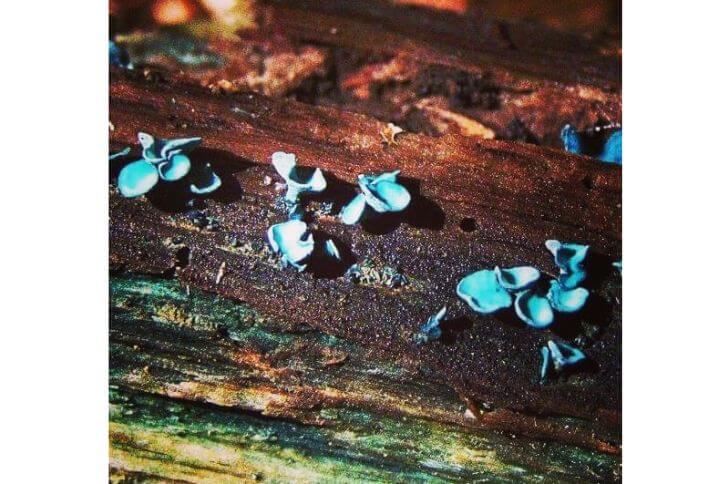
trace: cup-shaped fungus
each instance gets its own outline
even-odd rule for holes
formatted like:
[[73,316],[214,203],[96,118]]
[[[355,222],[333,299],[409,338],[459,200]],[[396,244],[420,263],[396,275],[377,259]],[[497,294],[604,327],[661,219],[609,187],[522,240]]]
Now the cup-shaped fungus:
[[589,295],[589,291],[581,287],[570,289],[565,289],[559,281],[551,280],[547,298],[554,310],[565,313],[573,313],[581,310],[584,306]]
[[408,190],[396,181],[401,170],[397,170],[376,175],[367,175],[359,174],[358,183],[362,193],[358,195],[342,209],[340,216],[344,223],[350,225],[356,224],[364,214],[367,205],[377,213],[398,212],[405,210],[411,201],[411,195]]
[[502,269],[500,267],[496,266],[494,270],[499,283],[503,288],[509,291],[521,291],[533,285],[540,277],[540,272],[535,268],[528,266],[524,266]]
[[171,159],[174,155],[189,152],[198,146],[202,141],[201,137],[180,138],[172,139],[157,139],[148,133],[138,132],[138,139],[142,147],[142,155],[144,159],[152,163],[159,163]]
[[421,326],[419,331],[415,336],[415,341],[418,345],[420,344],[439,339],[442,335],[442,330],[440,325],[447,311],[447,306],[443,306],[436,314],[430,316],[425,324]]
[[130,59],[128,52],[122,47],[117,44],[113,41],[109,39],[109,64],[113,66],[120,67],[128,69],[132,69],[133,65]]
[[553,254],[555,263],[560,269],[559,281],[565,288],[570,289],[576,288],[586,277],[583,264],[588,252],[590,246],[570,243],[563,243],[557,240],[547,240],[545,243],[546,248]]
[[554,320],[554,313],[548,298],[541,295],[535,290],[529,290],[518,293],[515,302],[515,309],[516,313],[520,319],[530,326],[537,329],[542,329],[551,325]]
[[158,164],[158,169],[161,179],[165,181],[175,181],[179,180],[188,174],[191,168],[191,160],[185,155],[180,153],[172,156],[167,160],[163,161]]
[[318,193],[326,189],[327,183],[320,168],[313,169],[297,166],[296,161],[296,157],[294,154],[282,152],[275,152],[272,156],[272,163],[277,172],[286,181],[287,191],[285,197],[286,202],[296,203],[302,194],[309,193]]
[[565,343],[556,342],[552,340],[548,340],[547,346],[541,348],[542,362],[540,374],[542,381],[546,379],[552,367],[555,372],[560,372],[566,368],[579,364],[586,360],[586,355],[579,349]]
[[495,271],[491,270],[481,270],[464,277],[459,283],[456,289],[457,294],[461,298],[475,311],[481,314],[489,314],[512,305],[512,297],[499,283]]
[[[622,164],[622,130],[618,129],[610,134],[604,144],[600,153],[591,153],[600,160],[607,163]],[[564,150],[570,153],[581,155],[584,154],[584,146],[582,142],[582,136],[572,125],[568,124],[562,128],[560,136],[564,146]]]
[[159,174],[157,168],[146,160],[142,159],[133,162],[125,166],[119,174],[117,181],[117,185],[122,196],[129,198],[137,197],[146,193],[156,185],[159,179]]
[[622,164],[622,130],[618,130],[610,135],[610,136],[605,143],[603,151],[599,156],[599,159],[605,162],[609,163]]
[[289,221],[274,225],[269,228],[267,232],[267,238],[274,252],[280,254],[284,264],[289,264],[297,269],[299,272],[305,270],[307,265],[305,262],[312,254],[314,247],[314,241],[313,234],[309,232],[305,222],[298,220],[289,220]]
[[564,145],[565,151],[575,154],[582,154],[581,140],[580,136],[575,127],[569,124],[566,124],[561,131],[560,136]]

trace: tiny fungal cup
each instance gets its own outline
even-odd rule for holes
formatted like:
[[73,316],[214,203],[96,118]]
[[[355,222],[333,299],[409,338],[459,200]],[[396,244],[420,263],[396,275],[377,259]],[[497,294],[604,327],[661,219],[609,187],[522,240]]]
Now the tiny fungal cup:
[[156,185],[159,179],[159,174],[157,168],[145,160],[141,159],[133,162],[125,166],[120,172],[117,181],[117,185],[122,196],[129,198],[137,197],[146,193]]
[[515,302],[515,309],[516,313],[520,319],[530,326],[537,329],[542,329],[551,325],[554,320],[554,313],[549,301],[547,298],[540,295],[535,290],[529,290],[518,293]]
[[456,289],[457,294],[475,311],[481,314],[490,314],[504,308],[510,307],[512,303],[512,297],[499,283],[495,271],[491,270],[481,270],[464,277],[459,283]]
[[301,195],[308,193],[318,193],[326,189],[327,184],[322,171],[318,168],[312,170],[304,167],[298,167],[296,163],[297,160],[294,154],[282,152],[275,152],[272,156],[272,163],[277,172],[286,181],[287,191],[285,197],[286,201],[293,203],[298,201]]
[[269,228],[267,232],[267,238],[274,252],[280,254],[284,262],[291,265],[296,268],[299,272],[304,270],[308,266],[304,262],[312,254],[314,247],[314,239],[307,226],[304,222],[297,220],[289,220],[289,221],[274,225]]
[[503,288],[509,291],[521,291],[533,285],[540,277],[540,272],[535,268],[528,266],[524,266],[502,269],[496,266],[494,270],[496,274],[498,281]]
[[411,195],[405,187],[396,181],[400,171],[398,170],[377,175],[358,175],[358,184],[361,192],[341,210],[340,217],[345,224],[352,225],[358,223],[364,214],[367,205],[377,213],[400,212],[406,209],[411,201]]

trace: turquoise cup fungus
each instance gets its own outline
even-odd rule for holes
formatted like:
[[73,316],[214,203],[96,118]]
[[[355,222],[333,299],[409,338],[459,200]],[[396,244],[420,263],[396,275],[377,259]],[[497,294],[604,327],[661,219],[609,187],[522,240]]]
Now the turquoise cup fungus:
[[306,260],[313,254],[314,242],[313,234],[309,232],[305,222],[298,220],[289,220],[289,221],[273,225],[267,230],[267,238],[274,252],[280,255],[285,265],[290,265],[296,268],[300,272],[304,270],[307,266]]
[[117,185],[122,196],[129,198],[137,197],[146,193],[156,185],[159,179],[159,175],[157,167],[143,159],[132,162],[125,166],[119,174],[117,181]]
[[512,295],[500,285],[495,271],[486,269],[472,273],[462,279],[457,286],[456,291],[457,295],[462,299],[475,311],[481,314],[490,314],[504,308],[510,307],[512,303]]
[[568,289],[576,288],[580,283],[586,279],[586,273],[583,266],[584,261],[588,253],[589,247],[590,246],[570,243],[563,243],[557,240],[547,240],[545,243],[546,248],[553,254],[555,263],[560,270],[559,280],[564,287]]
[[148,133],[138,132],[138,139],[142,147],[142,155],[145,160],[155,164],[170,160],[174,155],[189,152],[201,144],[203,138],[199,137],[168,139],[157,139]]
[[424,343],[439,339],[442,335],[442,329],[440,325],[447,311],[447,306],[443,306],[436,314],[430,316],[424,325],[421,326],[418,332],[415,336],[415,341],[418,345]]
[[188,174],[191,168],[191,161],[185,154],[176,154],[169,159],[161,162],[157,165],[160,177],[163,181],[175,181],[179,180]]
[[547,295],[547,299],[554,310],[565,313],[573,313],[581,310],[584,306],[589,295],[589,291],[585,288],[579,287],[572,289],[565,289],[559,281],[552,280]]
[[318,193],[326,189],[327,184],[322,171],[318,168],[313,170],[303,167],[297,166],[297,160],[294,154],[282,152],[275,152],[272,156],[272,163],[277,172],[285,181],[287,188],[285,200],[290,203],[295,203],[299,200],[300,196],[306,193]]
[[611,134],[605,143],[602,153],[599,155],[599,159],[607,163],[622,164],[622,130],[618,130]]
[[582,154],[581,140],[580,136],[575,127],[569,124],[566,124],[561,131],[560,136],[564,146],[564,150],[570,153],[577,154]]
[[538,329],[542,329],[551,325],[554,320],[554,311],[547,297],[542,296],[536,290],[528,290],[517,293],[515,304],[515,310],[518,317],[531,327]]
[[359,174],[358,183],[361,193],[354,197],[341,211],[340,218],[346,225],[353,225],[361,220],[367,206],[371,207],[376,213],[399,212],[405,210],[411,201],[411,195],[407,189],[396,181],[401,170],[397,170],[376,175],[367,175]]
[[579,349],[565,343],[557,342],[549,340],[546,346],[542,347],[540,351],[542,358],[540,373],[541,380],[545,381],[553,369],[556,373],[560,373],[565,369],[580,364],[586,360],[586,355]]
[[519,291],[531,286],[540,278],[540,272],[535,268],[528,266],[523,266],[506,269],[502,269],[497,266],[494,269],[499,284],[505,289],[509,291]]
[[[622,164],[622,130],[618,129],[610,134],[604,144],[600,153],[594,155],[600,160],[606,163]],[[570,153],[581,155],[585,154],[581,136],[572,125],[566,124],[561,131],[560,136],[564,146],[564,150]]]

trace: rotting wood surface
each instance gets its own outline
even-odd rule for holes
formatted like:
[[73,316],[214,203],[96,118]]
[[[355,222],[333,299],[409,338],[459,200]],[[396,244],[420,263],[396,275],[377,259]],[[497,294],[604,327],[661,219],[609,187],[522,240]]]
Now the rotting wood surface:
[[[255,95],[212,96],[203,88],[171,83],[156,83],[115,72],[110,86],[114,145],[133,144],[138,130],[169,136],[202,135],[205,144],[192,155],[196,162],[210,161],[223,179],[223,187],[205,203],[204,213],[218,222],[219,230],[201,230],[192,223],[178,185],[163,186],[144,199],[127,200],[111,192],[111,265],[160,275],[176,268],[180,281],[248,303],[264,313],[299,322],[364,345],[393,358],[410,359],[465,396],[498,408],[529,414],[558,414],[583,418],[608,442],[617,442],[620,399],[620,277],[609,264],[621,258],[621,169],[545,148],[500,141],[485,141],[456,136],[399,135],[397,145],[383,145],[379,133],[384,124],[364,116]],[[324,168],[331,186],[322,199],[334,201],[333,214],[351,197],[356,173],[399,169],[416,198],[407,213],[360,227],[346,227],[313,203],[309,208],[314,230],[333,236],[357,262],[371,261],[375,272],[390,268],[403,273],[410,282],[400,289],[356,284],[338,274],[295,273],[281,270],[264,243],[266,227],[287,217],[276,206],[276,191],[262,180],[276,176],[269,164],[269,155],[277,149],[296,153],[302,164]],[[509,314],[481,317],[473,314],[454,296],[455,283],[466,274],[485,267],[531,264],[546,272],[554,271],[553,260],[542,244],[548,238],[591,244],[593,249],[591,267],[592,304],[576,318],[562,319],[553,332],[583,342],[594,368],[549,385],[538,382],[538,350],[553,333],[530,330]],[[418,327],[444,303],[451,307],[452,329],[443,341],[419,347],[412,342]],[[218,270],[224,261],[226,273],[216,285]]]
[[[494,478],[500,482],[547,481],[552,482],[619,481],[619,457],[571,445],[522,437],[513,439],[506,412],[494,411],[505,430],[496,431],[466,414],[467,407],[452,391],[405,364],[375,357],[364,347],[302,327],[266,318],[243,304],[185,288],[178,281],[144,277],[112,277],[111,284],[110,359],[110,463],[112,480],[223,482],[255,481],[316,482],[445,482]],[[571,419],[543,421],[538,424],[545,429],[578,424]]]

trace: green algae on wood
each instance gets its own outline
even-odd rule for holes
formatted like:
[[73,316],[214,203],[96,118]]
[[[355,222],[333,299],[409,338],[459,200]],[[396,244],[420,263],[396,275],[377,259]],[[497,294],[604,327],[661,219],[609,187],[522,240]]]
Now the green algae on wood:
[[[620,458],[571,445],[529,439],[466,425],[464,405],[450,389],[421,377],[415,369],[377,359],[357,345],[300,326],[268,318],[240,303],[185,288],[175,280],[111,277],[111,472],[119,477],[141,475],[198,482],[259,479],[282,482],[295,478],[305,481],[325,481],[344,476],[348,481],[431,482],[489,478],[501,481],[566,480],[575,475],[584,480],[615,480]],[[578,422],[565,419],[557,425],[578,428]]]
[[[463,431],[438,423],[411,418],[399,419],[347,409],[337,410],[329,425],[315,426],[239,412],[113,388],[110,392],[110,461],[113,474],[146,473],[169,479],[177,479],[194,482],[232,482],[238,480],[280,482],[446,482],[480,479],[493,479],[502,482],[567,481],[577,476],[585,481],[615,479],[613,464],[606,458],[543,442],[531,442],[528,447],[500,434],[484,435]],[[552,462],[550,466],[532,467],[530,452]]]

